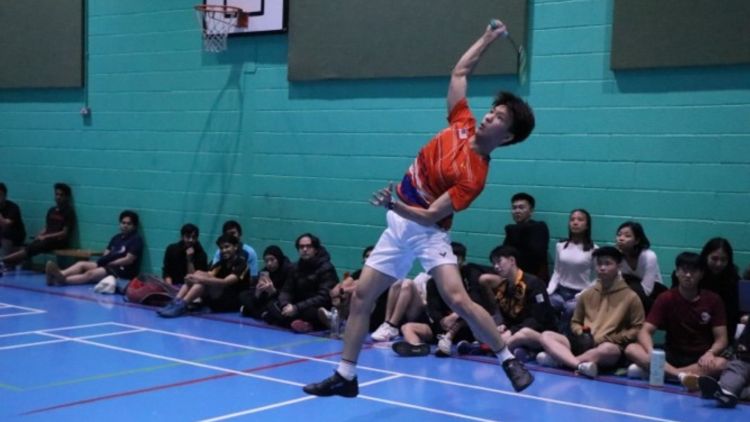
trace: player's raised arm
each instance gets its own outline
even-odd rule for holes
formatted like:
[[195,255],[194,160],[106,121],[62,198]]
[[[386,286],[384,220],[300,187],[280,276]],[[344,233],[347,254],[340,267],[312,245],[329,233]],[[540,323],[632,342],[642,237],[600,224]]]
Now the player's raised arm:
[[487,47],[499,37],[503,36],[507,31],[506,27],[501,21],[494,19],[487,27],[485,31],[480,38],[471,45],[468,50],[464,53],[455,66],[452,72],[448,91],[447,100],[448,113],[450,113],[456,103],[466,97],[467,85],[467,78],[472,72]]

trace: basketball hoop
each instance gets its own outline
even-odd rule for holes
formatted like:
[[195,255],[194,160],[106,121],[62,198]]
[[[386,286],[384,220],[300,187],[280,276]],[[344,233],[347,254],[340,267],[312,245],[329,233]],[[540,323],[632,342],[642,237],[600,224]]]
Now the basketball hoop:
[[245,13],[241,8],[225,5],[219,5],[202,4],[194,6],[200,24],[202,29],[203,43],[203,48],[205,52],[216,53],[226,50],[227,46],[227,37],[230,31],[235,27],[247,28],[249,14]]

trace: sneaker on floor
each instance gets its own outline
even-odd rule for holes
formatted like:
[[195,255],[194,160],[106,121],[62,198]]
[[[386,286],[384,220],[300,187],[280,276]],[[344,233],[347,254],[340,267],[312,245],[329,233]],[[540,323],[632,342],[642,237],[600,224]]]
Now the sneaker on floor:
[[467,355],[472,354],[472,351],[479,348],[479,341],[471,342],[466,340],[462,340],[457,343],[456,352],[460,355]]
[[700,388],[698,382],[700,376],[690,373],[679,373],[678,376],[680,383],[690,392],[694,392],[699,391]]
[[627,371],[627,377],[633,379],[640,379],[642,380],[646,378],[646,371],[639,367],[637,364],[633,363],[628,366]]
[[503,370],[510,381],[515,391],[520,392],[529,386],[534,380],[534,378],[528,370],[527,370],[522,362],[515,358],[511,358],[502,363]]
[[318,317],[321,323],[323,324],[325,328],[331,328],[331,317],[332,313],[324,307],[320,307],[319,309],[318,307]]
[[441,357],[447,357],[451,356],[452,350],[452,340],[444,335],[438,335],[438,341],[437,345],[436,356]]
[[391,340],[399,335],[399,329],[393,326],[386,322],[383,322],[371,335],[372,340],[376,342],[386,342]]
[[543,352],[539,352],[536,356],[536,362],[540,365],[547,367],[551,367],[554,368],[559,367],[558,363],[555,359],[545,352],[541,351]]
[[713,398],[717,400],[719,407],[729,408],[733,408],[737,405],[738,397],[722,388],[716,380],[710,377],[702,376],[698,378],[698,382],[702,397],[707,398]]
[[304,320],[300,319],[297,319],[291,322],[291,328],[294,332],[299,333],[308,333],[312,331],[313,331],[313,325],[310,323]]
[[46,282],[48,286],[53,286],[62,284],[64,277],[56,263],[52,261],[47,261],[45,268]]
[[392,346],[392,350],[400,356],[405,357],[412,357],[425,356],[429,355],[430,351],[430,346],[426,344],[420,344],[414,345],[409,343],[405,341],[397,341]]
[[180,299],[175,299],[167,305],[161,309],[157,310],[157,314],[162,317],[167,318],[173,318],[182,316],[188,312],[188,306],[186,302]]
[[334,375],[318,383],[312,383],[303,387],[303,391],[308,394],[317,396],[326,397],[336,395],[344,397],[356,397],[359,393],[357,378],[355,377],[351,380],[347,380],[336,371],[334,371]]
[[598,374],[598,368],[596,363],[592,362],[583,362],[578,365],[577,370],[578,373],[590,378],[596,378]]

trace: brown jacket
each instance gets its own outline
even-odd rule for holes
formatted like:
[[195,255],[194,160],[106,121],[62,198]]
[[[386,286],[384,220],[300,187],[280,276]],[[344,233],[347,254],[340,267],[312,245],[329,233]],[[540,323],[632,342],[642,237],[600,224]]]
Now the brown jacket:
[[578,299],[575,311],[571,320],[571,329],[574,334],[581,334],[583,326],[590,327],[596,345],[606,342],[610,342],[623,347],[636,340],[638,332],[643,324],[645,319],[643,306],[636,293],[631,290],[619,274],[618,277],[608,291],[603,291],[600,279],[591,287],[583,291]]

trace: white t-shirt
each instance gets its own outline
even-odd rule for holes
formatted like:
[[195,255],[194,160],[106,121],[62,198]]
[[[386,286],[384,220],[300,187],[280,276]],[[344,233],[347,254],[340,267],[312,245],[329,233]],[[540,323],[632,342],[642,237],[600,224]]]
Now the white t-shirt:
[[597,247],[595,244],[587,251],[583,251],[583,244],[568,242],[566,248],[566,241],[561,241],[556,244],[556,251],[554,265],[554,270],[547,288],[548,294],[553,294],[558,287],[561,286],[581,292],[593,283],[592,272],[594,265],[592,254]]
[[645,249],[639,255],[636,268],[631,268],[626,259],[623,259],[620,265],[620,270],[623,275],[629,274],[639,277],[641,280],[641,284],[647,296],[650,295],[654,288],[655,283],[662,283],[661,274],[656,254],[651,249]]

